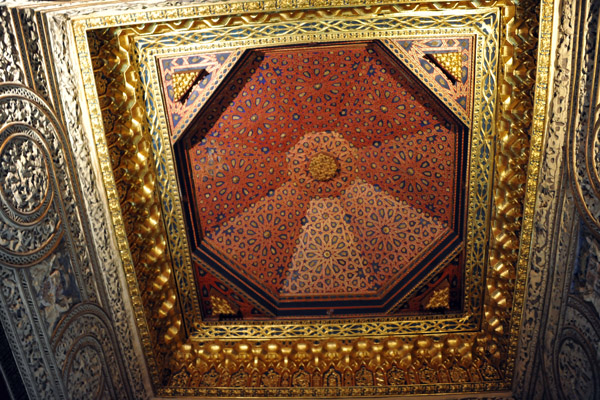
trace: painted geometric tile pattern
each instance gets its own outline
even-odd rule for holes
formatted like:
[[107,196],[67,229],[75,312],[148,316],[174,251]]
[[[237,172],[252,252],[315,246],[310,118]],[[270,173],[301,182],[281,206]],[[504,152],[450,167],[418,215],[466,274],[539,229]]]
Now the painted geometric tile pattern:
[[[172,142],[176,141],[190,124],[195,116],[208,99],[210,95],[237,61],[242,53],[241,50],[232,51],[171,57],[160,59],[159,64],[168,121]],[[177,78],[192,73],[198,77],[190,88],[187,87],[183,90],[185,97],[178,86],[180,82]]]
[[[473,84],[473,73],[472,68],[474,44],[472,36],[463,38],[415,39],[400,39],[384,41],[420,79],[424,81],[463,121],[467,122],[471,120],[472,114],[472,107],[471,96]],[[450,65],[450,60],[455,58],[456,53],[460,53],[461,66]]]
[[[378,43],[367,43],[253,51],[244,59],[204,111],[202,117],[182,142],[189,161],[189,174],[203,246],[214,251],[240,279],[250,281],[254,287],[281,303],[306,299],[345,299],[376,298],[387,292],[397,279],[410,273],[440,239],[450,237],[455,226],[456,198],[461,198],[455,164],[462,162],[460,124]],[[318,157],[332,159],[330,175],[317,175],[310,169]]]

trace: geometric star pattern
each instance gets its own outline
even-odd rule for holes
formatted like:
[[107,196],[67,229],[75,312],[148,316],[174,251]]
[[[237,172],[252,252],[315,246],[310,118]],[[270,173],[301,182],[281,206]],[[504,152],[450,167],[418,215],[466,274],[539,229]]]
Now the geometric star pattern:
[[[181,139],[182,153],[189,162],[187,171],[194,218],[190,218],[198,240],[195,256],[223,277],[220,284],[244,293],[262,310],[276,316],[320,315],[326,311],[342,315],[359,311],[384,314],[416,288],[428,284],[422,280],[445,266],[440,263],[462,243],[462,222],[458,221],[464,197],[465,127],[379,42],[360,43],[256,50],[246,55],[202,111],[202,116]],[[326,175],[317,175],[312,169],[317,159],[328,160]]]

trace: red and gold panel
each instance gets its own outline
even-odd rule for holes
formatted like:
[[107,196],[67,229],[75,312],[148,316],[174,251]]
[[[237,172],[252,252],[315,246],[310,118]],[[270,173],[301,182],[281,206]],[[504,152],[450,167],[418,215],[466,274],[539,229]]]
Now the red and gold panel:
[[430,38],[423,39],[416,38],[391,40],[384,41],[390,48],[411,70],[417,76],[462,120],[468,123],[472,117],[472,110],[473,77],[473,51],[475,43],[474,37]]
[[[299,46],[252,50],[242,58],[179,141],[179,167],[188,183],[185,196],[191,199],[187,220],[196,236],[194,253],[206,266],[275,317],[363,314],[391,315],[426,278],[446,265],[448,256],[463,244],[464,187],[468,129],[430,90],[379,41],[342,44]],[[442,51],[456,42],[445,40],[439,47]]]
[[241,50],[230,50],[224,52],[204,53],[200,55],[190,55],[161,58],[158,62],[160,70],[169,129],[174,143],[189,125],[198,111],[204,104],[226,74],[239,58],[242,52]]

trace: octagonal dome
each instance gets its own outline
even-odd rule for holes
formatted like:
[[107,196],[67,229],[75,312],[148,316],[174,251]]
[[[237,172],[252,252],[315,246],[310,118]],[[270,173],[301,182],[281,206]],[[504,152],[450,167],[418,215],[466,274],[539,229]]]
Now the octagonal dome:
[[369,314],[391,315],[459,253],[462,241],[468,137],[464,125],[378,41],[347,44],[315,45],[249,51],[219,87],[177,146],[185,196],[189,200],[188,221],[193,239],[193,257],[198,269],[198,286],[202,297],[209,295],[201,280],[207,273],[242,302],[249,303],[262,314],[274,317]]

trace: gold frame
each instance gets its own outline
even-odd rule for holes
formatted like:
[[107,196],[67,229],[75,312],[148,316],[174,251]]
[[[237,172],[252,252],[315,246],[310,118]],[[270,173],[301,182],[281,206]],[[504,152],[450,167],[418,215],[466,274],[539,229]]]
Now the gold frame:
[[[252,2],[198,5],[78,19],[72,24],[97,154],[139,331],[157,395],[258,396],[362,396],[503,390],[510,389],[525,285],[536,187],[544,129],[553,2],[542,2],[537,81],[530,79],[536,63],[529,54],[538,45],[532,29],[516,31],[522,23],[537,24],[533,3],[516,5],[509,1],[458,2],[400,1],[393,4],[380,1],[354,2],[341,0],[276,0]],[[399,318],[395,327],[373,331],[372,327],[386,325],[376,321],[348,321],[323,324],[306,322],[283,323],[204,325],[185,319],[184,310],[194,309],[193,299],[181,299],[171,266],[174,239],[165,237],[164,210],[155,188],[159,182],[153,161],[158,157],[171,158],[169,150],[152,151],[151,128],[166,123],[159,111],[148,120],[143,95],[157,89],[136,74],[150,64],[139,60],[157,54],[149,51],[158,36],[179,32],[211,30],[233,25],[251,27],[282,21],[319,21],[354,18],[366,20],[382,16],[428,16],[439,21],[452,14],[476,14],[484,12],[496,13],[500,18],[498,51],[502,67],[498,72],[494,134],[496,138],[493,196],[489,223],[491,235],[484,237],[488,250],[481,323],[476,320],[460,329],[435,325],[428,332],[426,320],[416,317]],[[182,238],[179,257],[185,257],[186,240]],[[168,173],[175,177],[172,160],[166,166]],[[337,33],[339,39],[351,37],[353,32]],[[528,93],[535,86],[535,107]],[[274,382],[261,374],[278,375]],[[326,378],[337,385],[323,387]],[[257,46],[271,43],[268,37]],[[520,46],[513,45],[518,34]],[[311,38],[298,36],[299,42]],[[278,383],[261,387],[266,382]]]
[[[279,321],[218,324],[206,323],[193,319],[201,314],[196,301],[195,290],[182,209],[178,186],[167,187],[178,180],[174,172],[174,163],[168,150],[157,164],[157,180],[162,183],[158,190],[163,209],[169,204],[173,212],[162,217],[167,226],[176,226],[176,234],[166,233],[172,257],[182,259],[183,265],[174,264],[173,270],[180,296],[185,298],[184,317],[194,338],[208,339],[277,338],[327,336],[327,332],[336,331],[346,336],[384,336],[391,332],[402,334],[441,332],[449,330],[464,331],[476,329],[479,323],[481,308],[472,304],[481,302],[477,279],[482,275],[473,272],[473,266],[484,263],[487,231],[472,229],[473,234],[480,233],[479,237],[466,241],[473,248],[475,242],[482,250],[476,254],[472,250],[467,257],[466,282],[469,304],[465,306],[467,311],[455,315],[433,316],[372,320],[367,325],[361,320],[346,320],[342,323],[331,320],[320,320],[317,327],[295,321]],[[169,147],[170,141],[160,84],[155,58],[185,54],[197,54],[207,50],[230,50],[259,48],[265,45],[263,38],[252,38],[241,40],[232,40],[231,48],[224,34],[206,45],[192,33],[166,36],[170,46],[162,46],[161,42],[165,37],[145,36],[136,41],[139,51],[138,62],[141,74],[149,78],[143,88],[146,104],[154,104],[153,110],[147,106],[149,132],[157,147]],[[471,25],[457,27],[436,27],[434,37],[450,36],[454,37],[475,36],[478,63],[474,67],[476,81],[482,81],[496,69],[496,61],[483,56],[489,52],[496,54],[497,40],[495,36],[482,34],[480,29],[474,28],[477,24],[484,24],[487,18],[498,18],[497,11],[453,13],[444,16],[457,25],[469,20]],[[402,38],[423,37],[422,30],[403,27],[404,20],[412,19],[410,14],[395,17],[382,16],[377,20],[353,19],[351,23],[361,22],[368,28],[381,21],[395,25],[393,30],[346,32],[342,39],[337,32],[326,32],[301,36],[298,42],[288,36],[268,38],[268,45],[316,43],[355,40],[380,39],[391,52],[397,51],[388,42],[387,37]],[[490,161],[478,154],[491,146],[492,130],[484,131],[480,127],[493,119],[495,89],[484,90],[480,82],[475,89],[475,111],[470,129],[479,133],[473,140],[474,157],[470,161],[473,176],[487,175],[490,182]],[[486,227],[488,218],[485,212],[474,222],[477,208],[486,210],[488,201],[487,196],[477,195],[474,185],[470,185],[469,226],[480,224]],[[419,16],[419,22],[428,21],[429,25],[440,22],[427,14]],[[457,255],[453,251],[438,267],[444,266]],[[407,326],[406,320],[421,321],[417,326]],[[325,29],[315,21],[310,28]],[[256,30],[248,29],[247,37],[256,34]],[[282,332],[277,335],[272,331],[275,325]],[[171,45],[178,39],[185,45]],[[221,29],[215,28],[211,31],[218,35]],[[243,29],[235,27],[237,36]],[[494,48],[489,49],[483,43]]]

